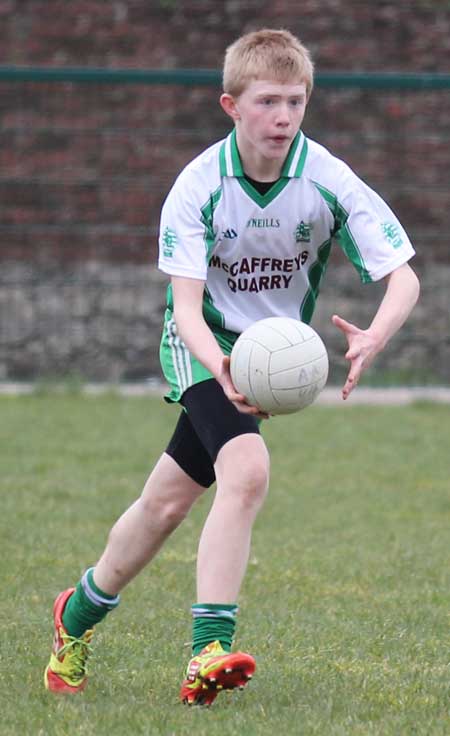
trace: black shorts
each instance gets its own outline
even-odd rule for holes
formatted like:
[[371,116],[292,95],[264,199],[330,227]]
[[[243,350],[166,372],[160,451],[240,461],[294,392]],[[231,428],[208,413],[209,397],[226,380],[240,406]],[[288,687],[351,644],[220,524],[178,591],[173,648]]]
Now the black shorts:
[[185,391],[180,401],[184,409],[181,413],[173,435],[167,447],[166,451],[193,480],[207,488],[215,482],[214,464],[221,448],[231,439],[242,434],[253,433],[259,434],[258,420],[253,416],[239,412],[225,395],[221,386],[215,379],[210,379],[194,385]]

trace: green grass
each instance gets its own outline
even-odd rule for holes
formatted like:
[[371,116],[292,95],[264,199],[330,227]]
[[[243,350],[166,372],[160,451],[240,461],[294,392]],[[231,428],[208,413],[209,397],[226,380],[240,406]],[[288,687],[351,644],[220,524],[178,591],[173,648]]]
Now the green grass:
[[89,687],[80,698],[50,696],[43,688],[43,671],[51,647],[51,606],[56,592],[76,582],[85,567],[96,562],[111,524],[140,491],[147,474],[169,437],[176,411],[154,398],[93,397],[42,390],[38,395],[0,398],[0,482],[2,505],[0,520],[0,732],[1,736],[120,736],[255,735],[379,736],[446,735],[450,733],[449,568],[449,459],[450,414],[446,406],[421,403],[407,407],[313,407],[296,416],[270,419],[264,431],[272,456],[271,493],[256,525],[250,564],[241,597],[237,645],[256,654],[258,674],[244,693],[222,694],[210,710],[188,709],[177,702],[178,687],[189,655],[190,622],[189,608],[194,596],[196,543],[211,500],[209,492],[155,560],[124,592],[121,606],[98,628]]

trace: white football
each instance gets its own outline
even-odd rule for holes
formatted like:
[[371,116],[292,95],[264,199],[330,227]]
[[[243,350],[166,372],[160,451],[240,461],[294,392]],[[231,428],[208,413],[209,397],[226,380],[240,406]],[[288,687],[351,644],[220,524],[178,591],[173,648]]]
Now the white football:
[[240,335],[233,348],[230,358],[230,370],[233,383],[238,392],[244,395],[249,403],[272,415],[293,413],[310,405],[325,386],[328,375],[328,357],[326,348],[321,338],[309,325],[291,318],[279,317],[272,317],[255,322]]

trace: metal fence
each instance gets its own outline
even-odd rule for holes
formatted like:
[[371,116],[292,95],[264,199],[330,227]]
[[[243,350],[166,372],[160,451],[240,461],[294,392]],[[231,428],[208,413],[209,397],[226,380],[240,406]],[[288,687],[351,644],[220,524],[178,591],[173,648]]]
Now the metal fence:
[[[161,204],[176,174],[193,156],[228,132],[229,125],[217,103],[221,78],[216,70],[143,70],[27,68],[0,67],[0,381],[75,375],[91,380],[135,380],[159,375],[158,349],[166,280],[155,268],[157,230]],[[422,299],[409,322],[380,360],[370,380],[412,383],[450,381],[448,205],[448,172],[450,165],[450,74],[329,74],[316,76],[316,86],[305,121],[304,131],[343,158],[395,208],[419,252],[415,263],[422,280]],[[367,324],[381,294],[380,286],[362,288],[337,251],[332,257],[315,323],[326,339],[332,361],[332,375],[337,381],[344,370],[341,341],[329,324],[329,314],[338,310],[358,323]]]

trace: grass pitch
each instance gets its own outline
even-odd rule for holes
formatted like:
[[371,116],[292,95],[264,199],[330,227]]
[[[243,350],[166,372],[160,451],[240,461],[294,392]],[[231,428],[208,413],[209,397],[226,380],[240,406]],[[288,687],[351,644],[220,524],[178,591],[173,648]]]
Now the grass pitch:
[[85,567],[96,562],[112,523],[140,491],[147,474],[168,440],[177,410],[153,398],[95,397],[44,392],[38,395],[0,398],[1,561],[0,566],[0,736],[208,736],[255,735],[379,736],[446,735],[450,733],[449,566],[450,483],[448,458],[450,415],[447,406],[420,404],[404,407],[312,407],[299,415],[271,419],[263,430],[272,455],[271,493],[256,525],[250,564],[240,601],[237,645],[254,653],[259,668],[253,682],[243,693],[221,694],[211,709],[189,709],[177,702],[178,689],[189,654],[190,622],[189,607],[194,599],[196,543],[213,494],[209,491],[153,563],[123,593],[121,606],[97,630],[89,687],[79,698],[56,697],[43,690],[43,671],[48,659],[52,639],[51,608],[56,593],[76,581]]

